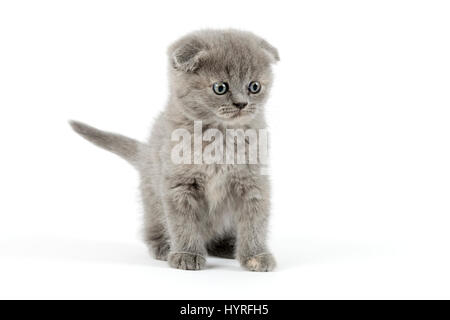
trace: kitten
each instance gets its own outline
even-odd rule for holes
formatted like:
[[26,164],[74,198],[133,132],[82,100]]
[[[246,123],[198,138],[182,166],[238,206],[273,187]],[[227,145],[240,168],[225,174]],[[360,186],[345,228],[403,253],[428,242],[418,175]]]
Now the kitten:
[[265,129],[264,107],[272,82],[271,64],[279,60],[278,51],[266,41],[249,32],[233,30],[203,30],[186,35],[168,48],[169,62],[170,97],[165,111],[158,117],[147,145],[117,134],[101,131],[79,122],[71,121],[72,128],[89,141],[126,159],[139,171],[141,179],[140,187],[145,211],[145,239],[156,259],[167,260],[171,267],[188,270],[199,270],[205,267],[207,254],[221,257],[238,259],[243,267],[252,271],[272,271],[276,263],[266,244],[266,238],[269,209],[270,194],[268,176],[260,174],[261,164],[223,164],[219,163],[207,164],[173,163],[172,150],[177,143],[171,139],[173,131],[181,128],[190,133],[194,133],[194,121],[202,121],[203,128],[215,128],[225,135],[227,129],[237,128],[246,129]]

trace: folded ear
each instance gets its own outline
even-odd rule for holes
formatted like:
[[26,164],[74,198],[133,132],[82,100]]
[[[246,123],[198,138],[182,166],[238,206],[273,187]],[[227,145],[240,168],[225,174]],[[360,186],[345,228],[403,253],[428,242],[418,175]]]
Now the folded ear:
[[191,41],[180,45],[173,48],[171,56],[172,64],[175,69],[180,70],[186,72],[193,72],[197,70],[200,66],[202,58],[207,54],[202,47],[200,42],[195,41]]
[[276,62],[280,61],[278,50],[270,44],[265,40],[261,40],[260,45],[261,48],[268,54],[272,61],[272,63],[276,63]]

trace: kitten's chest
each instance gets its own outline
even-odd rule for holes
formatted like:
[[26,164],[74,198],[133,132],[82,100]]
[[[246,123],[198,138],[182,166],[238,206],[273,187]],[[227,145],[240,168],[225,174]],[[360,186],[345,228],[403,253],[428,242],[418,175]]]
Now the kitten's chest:
[[226,201],[229,188],[229,184],[230,170],[226,165],[219,166],[215,165],[210,165],[212,166],[208,166],[208,178],[205,189],[205,193],[206,199],[210,208],[212,209],[216,208],[221,205]]

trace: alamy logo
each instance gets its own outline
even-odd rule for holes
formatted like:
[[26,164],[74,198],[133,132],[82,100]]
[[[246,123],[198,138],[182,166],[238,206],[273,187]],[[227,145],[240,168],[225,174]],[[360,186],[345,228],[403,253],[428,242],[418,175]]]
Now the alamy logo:
[[174,142],[179,142],[171,149],[171,160],[176,164],[256,164],[267,165],[268,141],[268,133],[266,129],[226,129],[225,134],[217,128],[209,128],[203,133],[203,128],[202,121],[194,121],[194,133],[182,128],[177,129],[172,132],[171,139]]

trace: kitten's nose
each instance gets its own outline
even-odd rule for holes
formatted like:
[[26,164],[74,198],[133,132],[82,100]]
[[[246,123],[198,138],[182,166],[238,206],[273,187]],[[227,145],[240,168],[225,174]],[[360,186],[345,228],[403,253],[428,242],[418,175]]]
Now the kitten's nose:
[[246,107],[248,103],[246,102],[242,102],[238,103],[233,103],[233,105],[239,109],[242,109]]

